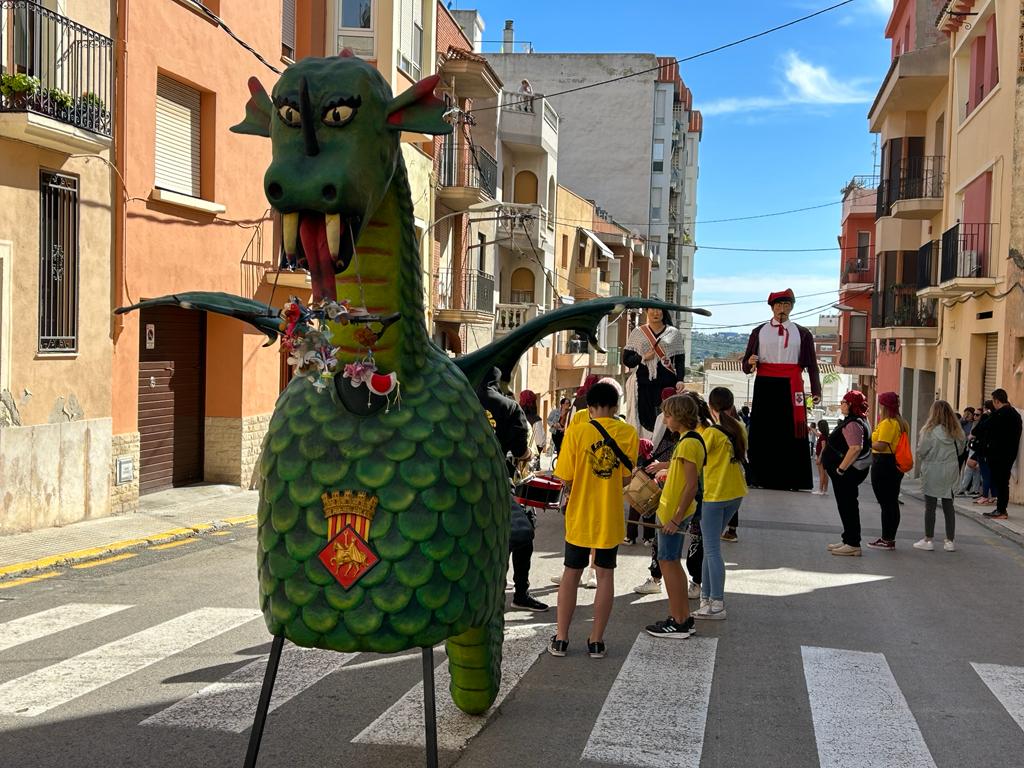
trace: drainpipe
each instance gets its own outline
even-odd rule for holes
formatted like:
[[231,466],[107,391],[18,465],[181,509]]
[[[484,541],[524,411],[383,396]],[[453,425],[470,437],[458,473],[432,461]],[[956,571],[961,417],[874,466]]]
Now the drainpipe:
[[[113,175],[114,195],[114,306],[124,306],[129,303],[127,295],[126,254],[127,195],[126,176],[126,120],[127,44],[129,0],[117,0],[116,7],[117,30],[115,47],[114,142],[114,166],[120,172]],[[124,326],[124,315],[114,315],[113,337],[116,344]]]
[[513,19],[507,19],[504,26],[502,52],[504,54],[510,54],[514,52],[514,42]]

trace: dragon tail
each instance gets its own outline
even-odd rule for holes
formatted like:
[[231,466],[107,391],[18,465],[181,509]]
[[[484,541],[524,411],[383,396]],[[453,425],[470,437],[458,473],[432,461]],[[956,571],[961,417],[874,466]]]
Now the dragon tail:
[[[450,691],[454,702],[459,709],[469,714],[483,714],[489,709],[497,696],[500,684],[504,619],[502,606],[498,606],[487,623],[482,626],[474,627],[459,635],[448,639],[446,645],[451,678]],[[504,595],[499,591],[499,598],[503,601]]]

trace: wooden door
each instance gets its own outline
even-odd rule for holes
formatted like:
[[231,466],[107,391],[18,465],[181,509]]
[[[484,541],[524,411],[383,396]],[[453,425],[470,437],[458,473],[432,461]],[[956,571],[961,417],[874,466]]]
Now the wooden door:
[[140,359],[139,370],[140,494],[198,482],[203,480],[205,347],[205,317],[203,313],[172,307],[160,307],[142,311],[140,318]]

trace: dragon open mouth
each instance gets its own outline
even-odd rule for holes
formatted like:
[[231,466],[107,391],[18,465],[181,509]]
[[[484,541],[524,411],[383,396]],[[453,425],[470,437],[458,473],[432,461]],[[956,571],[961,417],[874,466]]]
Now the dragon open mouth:
[[301,211],[282,215],[284,248],[289,263],[298,267],[308,269],[310,273],[313,301],[337,301],[335,276],[348,268],[353,256],[353,222],[344,220],[340,214],[326,214],[315,211]]

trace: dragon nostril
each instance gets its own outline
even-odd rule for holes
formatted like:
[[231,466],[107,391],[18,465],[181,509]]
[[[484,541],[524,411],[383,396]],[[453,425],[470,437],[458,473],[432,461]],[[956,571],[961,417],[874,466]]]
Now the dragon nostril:
[[272,182],[267,187],[267,194],[268,198],[275,201],[281,199],[283,195],[283,191],[281,185],[276,182]]
[[332,201],[336,199],[337,195],[337,191],[336,187],[332,184],[328,184],[323,187],[322,191],[322,195],[324,199],[328,201]]

